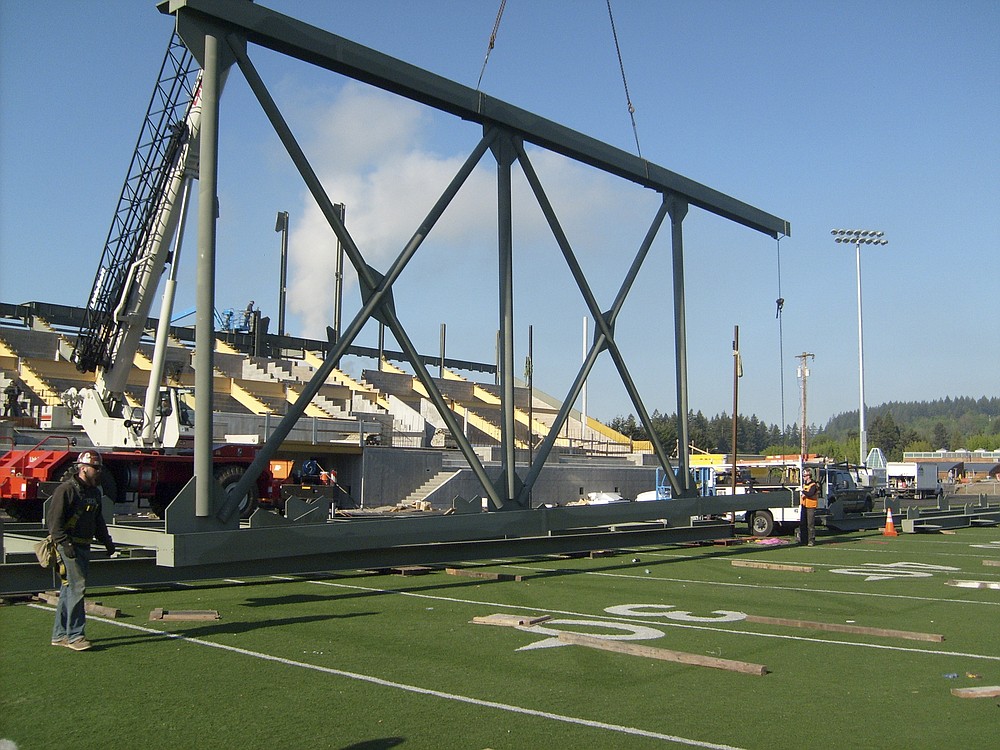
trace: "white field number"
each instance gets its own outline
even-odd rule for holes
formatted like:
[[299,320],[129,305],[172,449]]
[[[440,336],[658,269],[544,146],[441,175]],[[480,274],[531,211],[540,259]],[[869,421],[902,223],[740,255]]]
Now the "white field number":
[[863,576],[866,581],[874,581],[907,578],[923,578],[930,577],[939,572],[953,572],[960,571],[960,568],[911,562],[899,562],[895,563],[866,563],[854,568],[844,568],[832,569],[831,572],[846,575]]
[[[652,640],[663,637],[664,631],[648,626],[621,622],[584,619],[560,619],[547,621],[543,624],[518,627],[522,631],[547,637],[519,649],[521,651],[570,645],[558,638],[560,633],[566,632],[609,640],[629,641],[634,640]],[[605,608],[608,614],[624,617],[634,617],[647,619],[658,618],[674,621],[703,623],[708,622],[731,622],[745,619],[745,613],[725,610],[716,610],[709,616],[699,616],[687,611],[676,610],[674,605],[658,604],[626,604]]]

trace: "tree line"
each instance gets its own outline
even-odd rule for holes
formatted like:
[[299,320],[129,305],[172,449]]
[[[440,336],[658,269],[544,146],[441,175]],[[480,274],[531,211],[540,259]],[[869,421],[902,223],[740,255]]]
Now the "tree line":
[[[866,410],[867,446],[880,448],[890,462],[901,460],[904,452],[932,451],[940,449],[1000,450],[1000,398],[948,397],[930,402],[889,402]],[[768,425],[756,416],[738,415],[737,420],[737,447],[739,453],[769,455],[798,453],[801,444],[799,425],[788,425],[783,429],[775,424]],[[837,460],[856,461],[859,457],[858,409],[833,416],[823,428],[813,424],[807,427],[808,452],[821,454]],[[732,416],[724,413],[709,417],[699,411],[688,413],[689,441],[696,449],[711,453],[730,453],[732,440]],[[677,414],[664,414],[655,410],[651,416],[652,428],[666,450],[677,451]],[[642,424],[632,414],[616,417],[607,425],[633,440],[649,440],[649,436]]]

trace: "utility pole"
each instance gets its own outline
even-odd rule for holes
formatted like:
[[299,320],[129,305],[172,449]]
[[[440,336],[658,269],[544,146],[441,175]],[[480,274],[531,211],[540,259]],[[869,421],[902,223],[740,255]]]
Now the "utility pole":
[[807,379],[809,375],[808,362],[809,358],[815,359],[815,354],[804,352],[796,357],[800,360],[800,364],[797,370],[797,375],[801,380],[801,415],[800,438],[800,456],[802,461],[805,461],[807,452]]
[[738,407],[738,379],[743,376],[741,356],[739,349],[739,326],[735,325],[732,344],[734,365],[733,378],[733,405],[732,428],[732,470],[731,474],[732,494],[736,496],[737,480],[737,463]]

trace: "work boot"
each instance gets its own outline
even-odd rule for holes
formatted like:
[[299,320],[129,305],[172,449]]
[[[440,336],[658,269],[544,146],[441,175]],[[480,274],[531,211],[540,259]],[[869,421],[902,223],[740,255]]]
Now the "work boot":
[[68,641],[66,637],[59,637],[61,638],[51,639],[51,646],[59,646],[63,647],[68,646]]
[[90,649],[92,645],[89,641],[84,638],[81,638],[71,641],[66,644],[68,648],[77,651],[82,651]]

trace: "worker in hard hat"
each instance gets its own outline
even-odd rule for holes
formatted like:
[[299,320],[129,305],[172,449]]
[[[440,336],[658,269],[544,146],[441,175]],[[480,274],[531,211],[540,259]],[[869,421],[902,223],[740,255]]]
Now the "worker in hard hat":
[[800,519],[799,540],[800,544],[806,544],[813,547],[815,543],[815,517],[818,505],[818,500],[820,493],[820,485],[814,480],[813,471],[807,468],[803,473],[803,481],[800,496]]
[[87,450],[78,455],[75,473],[56,488],[49,502],[46,521],[50,536],[57,547],[60,559],[59,571],[62,582],[57,603],[51,641],[52,645],[64,646],[76,651],[83,651],[92,647],[85,635],[85,608],[84,597],[91,553],[90,547],[95,538],[104,545],[109,555],[115,554],[115,546],[103,516],[101,479],[103,468],[103,461],[100,452]]

